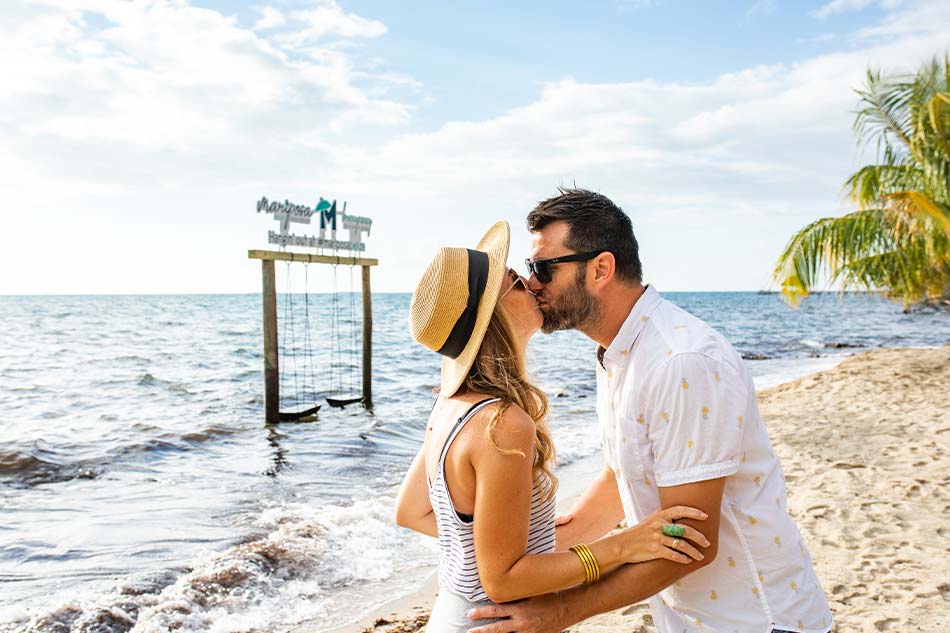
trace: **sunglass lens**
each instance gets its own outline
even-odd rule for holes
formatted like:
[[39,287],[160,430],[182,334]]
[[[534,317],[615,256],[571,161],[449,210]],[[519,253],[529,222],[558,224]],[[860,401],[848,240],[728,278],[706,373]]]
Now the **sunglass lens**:
[[552,278],[552,270],[550,265],[546,262],[535,262],[533,266],[533,271],[538,281],[543,284],[546,284],[550,282]]

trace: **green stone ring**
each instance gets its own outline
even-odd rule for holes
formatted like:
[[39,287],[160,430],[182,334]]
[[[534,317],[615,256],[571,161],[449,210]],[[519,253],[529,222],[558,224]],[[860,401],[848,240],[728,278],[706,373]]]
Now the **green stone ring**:
[[685,534],[685,529],[683,526],[672,524],[664,525],[661,528],[664,535],[674,537],[683,537]]

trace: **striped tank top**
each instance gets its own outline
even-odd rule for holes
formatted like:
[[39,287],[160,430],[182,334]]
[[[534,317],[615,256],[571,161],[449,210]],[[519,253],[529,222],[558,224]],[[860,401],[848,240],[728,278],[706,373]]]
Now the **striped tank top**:
[[[498,397],[477,402],[463,417],[459,418],[449,435],[441,452],[438,467],[429,486],[429,498],[436,517],[440,550],[439,565],[439,585],[474,602],[488,598],[480,582],[474,544],[474,517],[458,514],[452,501],[445,478],[444,465],[450,446],[467,422],[484,407],[499,401]],[[532,495],[527,550],[528,554],[552,553],[555,545],[555,501],[553,497],[547,499],[547,491],[552,484],[545,479],[535,484]]]

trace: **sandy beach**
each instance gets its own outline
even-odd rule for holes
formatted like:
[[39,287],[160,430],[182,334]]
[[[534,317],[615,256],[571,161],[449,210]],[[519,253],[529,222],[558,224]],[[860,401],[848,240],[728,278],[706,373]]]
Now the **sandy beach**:
[[[759,392],[759,402],[775,447],[782,460],[789,488],[789,510],[802,530],[834,614],[837,631],[936,631],[950,628],[950,575],[946,572],[950,550],[950,403],[945,392],[950,380],[950,348],[882,350],[852,356],[835,368]],[[422,631],[435,590],[434,580],[417,594],[391,604],[364,621],[344,630],[383,633]],[[568,630],[582,633],[625,631],[644,633],[655,631],[645,602],[588,620]],[[567,506],[579,487],[575,485],[560,500]],[[302,626],[294,630],[301,632],[319,627]]]

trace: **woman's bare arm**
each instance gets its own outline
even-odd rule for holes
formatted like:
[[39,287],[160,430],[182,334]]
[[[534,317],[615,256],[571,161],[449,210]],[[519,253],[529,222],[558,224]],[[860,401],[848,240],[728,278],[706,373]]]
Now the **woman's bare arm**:
[[425,465],[424,451],[425,445],[418,452],[406,474],[400,487],[395,506],[395,522],[399,525],[432,537],[438,536],[436,519],[429,498],[427,476]]
[[[522,454],[505,454],[495,448],[481,432],[482,441],[474,441],[468,455],[476,475],[474,541],[481,583],[490,599],[496,602],[506,602],[557,591],[582,583],[585,579],[584,566],[574,552],[542,554],[526,554],[533,485],[533,464],[535,429],[533,419],[516,407],[510,407],[493,430],[497,444],[505,450],[516,450]],[[666,517],[662,517],[588,544],[602,571],[606,572],[624,563],[665,558],[685,564],[703,555],[690,544],[681,539],[677,549],[691,554],[691,558],[669,548],[670,537],[663,537],[659,527]],[[680,516],[702,519],[704,514],[690,508],[676,509]],[[706,543],[705,537],[691,528],[685,537],[702,546]],[[484,426],[492,413],[487,412],[471,422]]]

